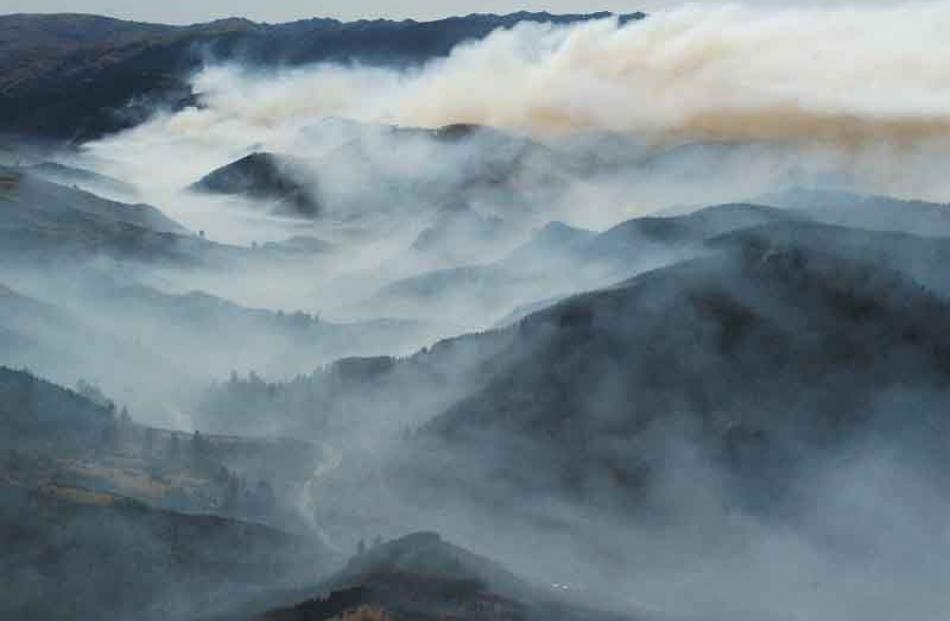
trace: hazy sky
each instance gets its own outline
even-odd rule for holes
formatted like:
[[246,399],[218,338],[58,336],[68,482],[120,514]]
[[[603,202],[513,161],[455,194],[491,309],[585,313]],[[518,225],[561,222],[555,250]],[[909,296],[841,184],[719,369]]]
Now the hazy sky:
[[[454,14],[465,14],[475,12],[510,12],[520,10],[547,10],[553,12],[588,12],[598,10],[609,10],[617,12],[630,12],[640,9],[651,10],[663,5],[680,4],[666,0],[601,0],[594,2],[587,0],[0,0],[0,13],[27,12],[77,12],[103,14],[124,18],[171,23],[189,23],[236,15],[260,21],[276,22],[315,16],[327,16],[348,19],[364,17],[398,17],[431,18]],[[757,4],[802,4],[802,0],[752,0]],[[813,4],[828,4],[832,2],[813,0]],[[862,0],[853,4],[868,4],[868,0]]]

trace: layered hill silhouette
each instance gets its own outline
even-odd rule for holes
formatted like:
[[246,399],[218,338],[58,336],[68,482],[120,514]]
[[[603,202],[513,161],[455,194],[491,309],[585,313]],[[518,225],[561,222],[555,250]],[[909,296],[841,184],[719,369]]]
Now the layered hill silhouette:
[[[803,467],[845,448],[881,438],[942,453],[927,431],[947,426],[938,397],[950,383],[946,292],[950,286],[941,268],[950,247],[945,239],[845,228],[804,220],[798,215],[754,206],[707,209],[683,218],[635,221],[598,237],[609,240],[610,253],[633,261],[638,249],[654,253],[656,244],[689,245],[694,255],[604,289],[572,297],[529,315],[505,329],[453,339],[404,360],[391,360],[353,381],[354,393],[332,378],[333,369],[268,390],[281,402],[311,403],[331,419],[346,412],[374,411],[383,419],[423,425],[394,457],[407,493],[432,489],[490,502],[524,502],[527,494],[554,495],[628,514],[650,511],[653,483],[664,469],[666,438],[685,432],[711,462],[729,474],[741,503],[777,509]],[[912,415],[898,416],[888,404],[896,391],[915,404]],[[619,232],[632,230],[628,247],[616,248]],[[599,239],[567,236],[573,248]]]

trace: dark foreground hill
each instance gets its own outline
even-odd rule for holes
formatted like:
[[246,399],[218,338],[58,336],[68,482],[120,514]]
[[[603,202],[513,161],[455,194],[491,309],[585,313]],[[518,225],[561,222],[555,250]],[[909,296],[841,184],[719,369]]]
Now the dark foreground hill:
[[[376,412],[378,425],[425,425],[395,446],[381,466],[417,507],[440,501],[447,495],[480,505],[517,511],[534,505],[529,499],[554,497],[591,508],[600,507],[626,517],[665,515],[664,497],[657,486],[677,468],[669,447],[688,445],[733,488],[728,503],[778,514],[807,470],[845,452],[881,442],[912,460],[946,462],[948,423],[943,405],[950,388],[950,284],[944,268],[950,247],[948,240],[830,226],[796,219],[759,217],[769,211],[734,210],[748,226],[734,231],[717,221],[731,212],[727,209],[688,219],[686,223],[717,222],[706,241],[667,232],[685,224],[654,222],[676,246],[686,239],[695,256],[646,273],[609,288],[577,296],[530,315],[510,328],[448,341],[405,360],[364,361],[361,367],[375,369],[346,384],[339,381],[335,367],[285,385],[268,385],[266,402],[282,413],[281,403],[292,403],[301,414],[314,410],[341,424]],[[232,399],[217,395],[224,409],[248,401],[250,386],[237,381]],[[324,483],[338,490],[354,484],[343,469]],[[636,234],[628,251],[631,258],[644,235]]]
[[[497,28],[512,26],[520,22],[570,23],[609,15],[552,15],[545,13],[518,13],[510,15],[474,15],[427,22],[375,20],[343,23],[333,19],[313,19],[284,24],[259,24],[238,18],[182,27],[129,22],[88,15],[0,15],[0,131],[61,140],[84,140],[132,126],[151,113],[156,105],[177,107],[194,100],[187,82],[188,75],[208,60],[245,62],[260,66],[290,66],[323,61],[377,65],[409,65],[446,55],[457,43],[483,37]],[[623,19],[642,17],[638,14]]]
[[[942,451],[936,437],[946,437],[948,420],[941,405],[950,385],[949,304],[891,265],[868,262],[824,244],[810,247],[804,240],[828,232],[819,225],[785,224],[735,233],[713,242],[714,254],[643,275],[612,289],[577,297],[524,319],[515,329],[514,343],[485,364],[497,370],[492,380],[428,425],[422,438],[445,446],[443,464],[425,470],[453,481],[469,479],[489,497],[510,497],[513,492],[556,490],[583,499],[633,511],[650,498],[652,482],[665,463],[663,436],[680,430],[735,477],[743,497],[773,509],[800,469],[814,464],[820,454],[880,437],[909,442],[905,447]],[[915,405],[909,410],[890,401],[895,393]],[[883,240],[857,232],[873,246],[885,246]],[[833,234],[843,241],[853,235],[841,229]],[[492,459],[485,459],[484,447],[491,447]]]
[[[354,556],[342,570],[312,590],[321,594],[284,607],[277,607],[253,617],[262,621],[319,621],[342,618],[357,620],[384,619],[411,619],[417,621],[456,619],[460,621],[528,621],[532,620],[617,621],[631,618],[601,613],[568,603],[552,590],[531,586],[491,561],[445,541],[436,533],[422,532],[384,543],[378,543]],[[275,598],[294,596],[287,594]]]

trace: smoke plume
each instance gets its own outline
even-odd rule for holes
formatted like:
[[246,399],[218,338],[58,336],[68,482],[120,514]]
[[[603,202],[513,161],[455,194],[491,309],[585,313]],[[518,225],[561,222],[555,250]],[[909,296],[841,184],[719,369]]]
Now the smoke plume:
[[474,123],[541,134],[580,130],[636,132],[661,138],[743,140],[830,140],[848,143],[878,137],[904,144],[947,135],[950,86],[945,70],[950,52],[944,38],[950,23],[950,2],[863,7],[757,8],[738,5],[687,5],[620,26],[614,19],[564,27],[530,24],[497,32],[483,41],[458,47],[450,57],[411,72],[329,66],[287,71],[279,79],[262,81],[245,72],[218,68],[203,72],[194,82],[208,109],[178,116],[168,126],[178,132],[215,136],[224,126],[240,124],[270,129],[314,116],[341,116],[363,121],[429,127],[458,123]]

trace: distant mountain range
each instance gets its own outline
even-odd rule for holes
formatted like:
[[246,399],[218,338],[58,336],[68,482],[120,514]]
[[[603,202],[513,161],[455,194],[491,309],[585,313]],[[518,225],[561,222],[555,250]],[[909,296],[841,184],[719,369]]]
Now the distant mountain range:
[[[207,61],[238,61],[260,66],[290,66],[326,61],[372,65],[405,66],[444,56],[459,42],[482,38],[497,28],[511,27],[521,22],[568,23],[607,17],[607,13],[564,15],[524,12],[507,15],[473,15],[428,22],[382,20],[345,22],[329,19],[313,19],[283,24],[260,24],[239,18],[189,26],[171,26],[122,21],[98,16],[68,14],[46,15],[19,14],[0,16],[0,133],[24,134],[59,141],[89,139],[134,125],[160,105],[174,108],[193,101],[187,77]],[[623,20],[639,19],[644,16],[638,13],[619,17]]]

